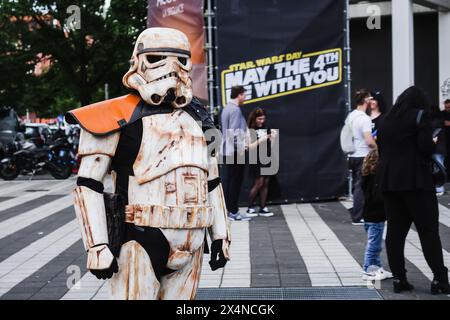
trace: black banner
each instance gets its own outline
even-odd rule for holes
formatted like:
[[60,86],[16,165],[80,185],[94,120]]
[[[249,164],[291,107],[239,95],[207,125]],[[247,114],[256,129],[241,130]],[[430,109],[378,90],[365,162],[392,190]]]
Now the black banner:
[[[232,85],[243,85],[247,90],[247,98],[243,111],[246,117],[254,108],[261,107],[267,112],[267,127],[279,129],[280,168],[275,180],[277,188],[272,188],[272,194],[278,193],[270,199],[274,202],[308,201],[334,198],[345,193],[347,165],[339,143],[339,135],[346,113],[346,91],[344,85],[343,65],[344,23],[344,1],[328,0],[315,1],[305,0],[231,0],[229,1],[216,1],[217,43],[217,58],[219,66],[217,80],[220,85],[220,104],[225,107]],[[241,200],[245,200],[252,182],[247,179]]]

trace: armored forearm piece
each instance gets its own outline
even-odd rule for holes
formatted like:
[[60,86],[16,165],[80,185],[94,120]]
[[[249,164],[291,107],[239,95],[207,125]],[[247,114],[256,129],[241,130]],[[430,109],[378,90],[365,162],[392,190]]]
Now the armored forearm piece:
[[84,186],[78,186],[74,191],[75,212],[79,223],[83,241],[86,251],[93,247],[103,244],[108,244],[108,239],[105,208],[103,201],[103,195]]
[[[209,191],[208,198],[209,196],[209,203],[212,208],[213,214],[213,223],[209,230],[212,241],[220,239],[227,240],[223,241],[224,253],[228,259],[228,247],[231,240],[230,229],[230,225],[229,220],[227,216],[227,210],[225,206],[225,202],[222,184],[217,182],[219,178],[219,173],[218,168],[217,161],[216,157],[209,157],[209,162],[208,183],[212,185],[213,189]],[[217,181],[211,184],[210,181]]]
[[103,195],[103,181],[109,169],[111,158],[114,154],[118,139],[118,134],[114,134],[110,136],[100,139],[83,130],[81,135],[79,153],[82,157],[79,173],[78,185],[73,192],[75,209],[81,232],[83,243],[88,253],[87,268],[93,270],[101,270],[109,267],[114,258],[108,246],[108,238],[106,214]]

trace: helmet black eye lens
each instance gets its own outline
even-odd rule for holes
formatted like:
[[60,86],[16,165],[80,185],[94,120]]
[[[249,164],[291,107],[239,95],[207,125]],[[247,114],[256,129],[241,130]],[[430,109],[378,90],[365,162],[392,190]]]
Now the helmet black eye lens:
[[184,65],[186,65],[187,61],[187,58],[179,57],[178,58],[179,62]]
[[165,56],[155,55],[147,55],[147,61],[152,64],[160,61],[166,59],[166,57]]

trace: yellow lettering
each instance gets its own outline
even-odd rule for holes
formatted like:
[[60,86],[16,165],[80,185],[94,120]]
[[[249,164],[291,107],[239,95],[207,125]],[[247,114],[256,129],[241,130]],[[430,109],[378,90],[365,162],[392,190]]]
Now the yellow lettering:
[[266,65],[265,64],[265,63],[264,59],[258,59],[257,58],[256,63],[258,67]]
[[256,67],[253,61],[250,61],[246,62],[246,67],[247,69],[251,68],[255,68]]
[[232,64],[234,65],[230,65],[229,68],[231,71],[238,71],[239,69],[239,65],[237,64]]
[[294,60],[297,59],[301,58],[302,52],[293,52],[295,53],[290,53],[286,55],[286,61]]

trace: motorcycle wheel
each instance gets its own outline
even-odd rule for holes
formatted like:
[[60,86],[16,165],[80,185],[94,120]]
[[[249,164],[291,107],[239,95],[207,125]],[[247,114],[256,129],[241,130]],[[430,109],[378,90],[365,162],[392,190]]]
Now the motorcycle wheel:
[[62,180],[66,179],[70,177],[72,173],[72,169],[70,166],[66,166],[62,167],[58,166],[59,168],[59,170],[50,170],[50,173],[55,179]]
[[16,179],[20,172],[19,173],[19,168],[14,164],[10,165],[1,165],[0,168],[0,176],[2,179],[7,181]]

